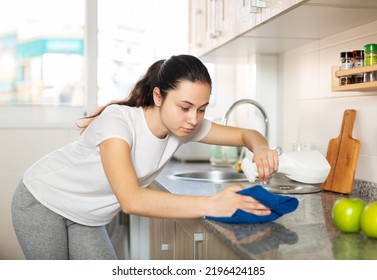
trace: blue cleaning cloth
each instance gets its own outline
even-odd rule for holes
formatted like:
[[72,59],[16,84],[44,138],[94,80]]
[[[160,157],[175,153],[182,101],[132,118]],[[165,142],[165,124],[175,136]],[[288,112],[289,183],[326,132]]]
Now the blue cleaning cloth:
[[260,185],[256,185],[256,186],[245,189],[238,192],[239,194],[251,196],[255,199],[271,209],[271,213],[269,215],[261,216],[249,213],[239,209],[230,217],[216,217],[210,216],[206,217],[207,219],[222,222],[229,223],[252,224],[268,222],[274,221],[283,215],[289,213],[293,211],[297,208],[299,203],[297,199],[293,197],[280,195],[272,193],[267,190]]

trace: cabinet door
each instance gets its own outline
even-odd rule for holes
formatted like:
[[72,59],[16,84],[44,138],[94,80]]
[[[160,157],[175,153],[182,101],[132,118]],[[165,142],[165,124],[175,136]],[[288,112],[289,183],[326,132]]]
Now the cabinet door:
[[205,240],[206,236],[205,233],[198,220],[194,219],[193,220],[187,219],[177,219],[175,225],[175,259],[182,260],[197,260],[206,259],[206,244]]
[[207,8],[208,10],[207,16],[208,24],[208,37],[210,41],[209,46],[212,49],[217,47],[223,44],[232,39],[236,37],[236,19],[235,14],[237,6],[235,0],[208,0]]
[[202,55],[225,43],[235,37],[236,25],[235,10],[236,12],[236,4],[234,0],[189,0],[189,53],[198,56]]
[[189,3],[189,53],[193,55],[198,56],[204,54],[207,49],[207,35],[208,31],[207,20],[207,1],[201,0],[190,0]]
[[244,33],[254,28],[272,18],[281,14],[286,10],[306,0],[237,0],[236,15],[237,20],[236,31],[236,36],[242,35]]
[[174,259],[174,234],[175,236],[174,227],[174,219],[166,219],[150,218],[151,228],[150,232],[151,236],[150,238],[151,242],[151,259],[158,260],[165,260]]
[[257,8],[252,6],[252,1],[250,0],[237,0],[236,4],[237,6],[235,15],[237,20],[236,31],[237,34],[241,34],[251,29],[256,26],[257,22],[257,18],[259,22],[260,20],[260,12]]

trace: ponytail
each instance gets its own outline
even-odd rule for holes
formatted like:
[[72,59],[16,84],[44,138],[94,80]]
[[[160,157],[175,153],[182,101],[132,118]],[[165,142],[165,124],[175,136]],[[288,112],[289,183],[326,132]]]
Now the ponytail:
[[164,99],[170,90],[177,88],[179,82],[183,81],[198,82],[211,86],[211,79],[207,69],[201,61],[194,56],[186,55],[180,55],[178,56],[173,56],[167,60],[160,60],[152,64],[148,69],[144,76],[139,79],[131,91],[127,99],[119,101],[113,101],[101,107],[91,115],[83,118],[85,124],[77,126],[80,128],[81,133],[86,129],[94,118],[100,115],[105,108],[110,105],[115,104],[133,107],[154,107],[153,90],[155,87],[159,88],[162,98]]

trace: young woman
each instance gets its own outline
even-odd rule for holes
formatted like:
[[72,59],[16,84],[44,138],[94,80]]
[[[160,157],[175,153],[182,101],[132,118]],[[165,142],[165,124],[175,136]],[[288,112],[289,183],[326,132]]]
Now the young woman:
[[199,59],[188,55],[182,55],[155,62],[135,85],[127,100],[109,104],[101,108],[93,115],[85,118],[81,126],[81,133],[77,140],[45,156],[28,169],[15,192],[12,204],[12,214],[15,231],[20,244],[27,259],[117,259],[104,225],[109,223],[119,211],[143,216],[173,218],[191,218],[207,216],[231,216],[238,208],[259,215],[269,215],[270,210],[251,197],[236,194],[243,186],[229,186],[214,196],[206,197],[176,195],[146,188],[156,177],[181,144],[191,141],[198,141],[209,144],[236,146],[244,146],[253,151],[260,178],[265,181],[278,167],[278,159],[277,152],[269,149],[265,138],[257,131],[219,125],[211,122],[204,118],[211,92],[211,80],[206,68]]

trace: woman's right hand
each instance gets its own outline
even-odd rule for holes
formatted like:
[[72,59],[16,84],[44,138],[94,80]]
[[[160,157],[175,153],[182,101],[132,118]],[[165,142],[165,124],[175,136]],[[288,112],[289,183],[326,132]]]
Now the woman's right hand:
[[244,188],[240,185],[233,185],[225,188],[220,192],[214,196],[210,197],[210,214],[206,216],[227,217],[231,217],[235,213],[237,209],[240,209],[253,214],[260,216],[269,215],[271,212],[271,210],[252,197],[243,195],[236,193]]

